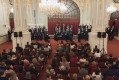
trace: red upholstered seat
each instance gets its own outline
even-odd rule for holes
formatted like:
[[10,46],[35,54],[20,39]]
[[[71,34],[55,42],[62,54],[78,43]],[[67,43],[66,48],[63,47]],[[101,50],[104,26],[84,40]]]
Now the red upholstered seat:
[[15,70],[15,72],[18,72],[19,70],[19,66],[18,65],[14,65],[13,70]]
[[37,80],[36,75],[35,74],[31,74],[31,76],[32,80]]
[[78,67],[70,67],[70,73],[78,73]]
[[113,76],[106,76],[105,80],[113,80]]
[[23,80],[24,78],[24,74],[22,73],[17,73],[17,78],[18,76],[19,80]]

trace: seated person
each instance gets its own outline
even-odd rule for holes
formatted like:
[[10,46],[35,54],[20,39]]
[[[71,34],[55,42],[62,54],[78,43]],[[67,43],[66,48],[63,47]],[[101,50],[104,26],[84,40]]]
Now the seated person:
[[93,50],[94,54],[97,50],[98,51],[100,50],[97,48],[97,44]]
[[31,44],[30,46],[29,42],[26,43],[28,44],[24,47],[29,48],[31,48]]
[[79,76],[84,76],[88,75],[88,70],[85,69],[84,64],[81,69],[79,71]]
[[70,67],[69,63],[71,62],[67,62],[66,58],[63,57],[62,60],[62,62],[60,62],[60,66],[62,66],[62,65],[69,69]]
[[7,79],[5,71],[0,71],[1,77],[0,75],[0,80],[8,80],[8,77]]
[[11,55],[16,55],[16,53],[12,51],[12,50],[11,48],[9,53],[8,51],[8,55],[13,56]]
[[32,64],[30,64],[29,68],[30,66],[29,71],[31,74],[36,74],[37,77],[39,75],[37,70],[36,70],[34,65]]
[[44,55],[42,54],[38,57],[38,61],[44,61]]
[[25,77],[23,80],[32,80],[31,77],[31,73],[30,72],[26,72]]
[[6,55],[7,53],[6,54],[6,49],[3,49],[2,56]]
[[39,66],[40,65],[35,57],[34,59],[33,57],[32,62],[34,66]]
[[102,76],[100,71],[98,70],[100,69],[96,69],[95,72],[92,73],[92,78],[95,80],[102,80]]
[[79,62],[84,63],[86,62],[86,59],[83,57],[79,59]]
[[60,69],[58,73],[59,74],[64,75],[68,75],[68,73],[65,66],[61,65],[63,66],[60,66],[59,70]]
[[101,57],[101,53],[99,53],[99,49],[97,52],[96,50],[94,56],[97,57]]
[[20,44],[17,44],[16,51],[21,52],[23,51],[23,48],[18,45]]

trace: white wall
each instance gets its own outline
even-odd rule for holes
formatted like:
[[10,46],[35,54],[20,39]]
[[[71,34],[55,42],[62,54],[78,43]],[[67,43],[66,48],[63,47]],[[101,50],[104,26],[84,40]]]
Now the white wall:
[[6,0],[3,2],[2,3],[3,0],[0,0],[0,35],[4,35],[7,34],[9,27],[10,29],[9,22],[9,11],[8,4],[7,0]]
[[[46,26],[44,27],[48,28],[48,17],[44,14],[41,12],[40,12],[38,3],[40,3],[36,0],[32,0],[30,4],[30,1],[27,6],[27,25],[31,27],[30,28],[37,26],[37,27],[42,26],[40,27]],[[35,18],[34,15],[34,10],[35,12]],[[36,19],[36,23],[35,21]],[[28,5],[29,5],[29,6],[28,7]]]

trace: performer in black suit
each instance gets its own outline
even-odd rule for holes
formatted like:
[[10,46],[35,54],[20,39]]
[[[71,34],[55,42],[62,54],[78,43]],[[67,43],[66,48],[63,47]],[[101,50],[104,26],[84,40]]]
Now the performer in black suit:
[[81,25],[79,23],[78,29],[81,29]]
[[112,27],[109,31],[109,40],[115,39],[114,38],[114,26],[112,26]]
[[82,25],[81,30],[81,39],[84,39],[84,29]]
[[11,41],[11,37],[12,31],[10,28],[8,31],[8,35],[9,41]]
[[34,29],[32,27],[31,32],[31,40],[34,40]]
[[78,42],[80,42],[81,38],[81,30],[82,29],[78,28]]
[[84,36],[86,41],[88,41],[88,27],[86,25]]

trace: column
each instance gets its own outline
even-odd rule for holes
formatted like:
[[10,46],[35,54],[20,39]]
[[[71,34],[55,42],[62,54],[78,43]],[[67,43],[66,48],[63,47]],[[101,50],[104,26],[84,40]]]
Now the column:
[[[23,48],[25,48],[25,46],[27,43],[27,42],[31,43],[31,36],[30,32],[28,32],[27,20],[26,9],[27,0],[14,0],[14,5],[13,3],[14,7],[14,15],[15,27],[15,31],[13,32],[17,32],[18,36],[19,37],[14,37],[14,33],[12,34],[13,44],[13,49],[15,52],[16,45],[18,44]],[[20,37],[19,36],[19,32],[22,32],[22,34],[24,36]]]

